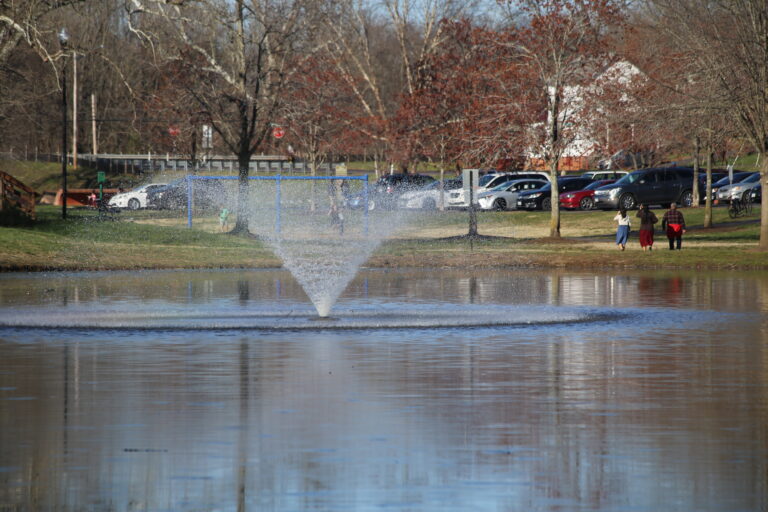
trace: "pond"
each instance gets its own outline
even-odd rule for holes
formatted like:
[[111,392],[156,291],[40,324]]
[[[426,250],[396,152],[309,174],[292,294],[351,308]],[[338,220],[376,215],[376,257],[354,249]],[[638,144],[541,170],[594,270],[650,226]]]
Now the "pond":
[[491,511],[758,511],[768,507],[768,273],[678,272],[589,273],[523,270],[360,271],[326,319],[320,321],[299,285],[285,270],[0,274],[0,510],[18,510]]

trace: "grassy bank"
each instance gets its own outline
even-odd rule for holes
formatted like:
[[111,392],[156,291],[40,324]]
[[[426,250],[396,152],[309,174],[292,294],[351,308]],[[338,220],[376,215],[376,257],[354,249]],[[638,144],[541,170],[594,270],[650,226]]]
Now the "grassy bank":
[[[651,253],[641,252],[634,233],[627,251],[619,252],[613,242],[613,212],[563,212],[561,240],[548,240],[549,212],[486,212],[478,215],[480,238],[465,238],[468,223],[466,212],[413,213],[414,220],[384,243],[366,264],[371,267],[446,267],[469,268],[511,266],[594,268],[768,269],[768,256],[757,251],[759,213],[735,221],[728,218],[726,208],[715,208],[715,229],[702,229],[703,209],[684,209],[689,228],[682,251],[668,251],[665,237],[658,233],[656,250]],[[91,210],[71,210],[67,222],[60,220],[60,208],[40,207],[38,222],[12,227],[0,227],[0,270],[95,270],[161,268],[254,268],[280,267],[281,263],[268,248],[256,238],[239,237],[217,232],[215,219],[196,218],[195,229],[186,229],[184,216],[154,212],[121,213],[116,220],[100,220]]]

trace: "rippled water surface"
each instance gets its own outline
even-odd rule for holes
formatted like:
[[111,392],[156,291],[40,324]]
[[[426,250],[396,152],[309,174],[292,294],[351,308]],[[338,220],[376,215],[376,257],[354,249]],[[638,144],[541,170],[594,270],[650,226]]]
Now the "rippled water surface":
[[768,500],[768,274],[678,273],[590,274],[522,271],[361,271],[326,320],[317,320],[315,310],[290,274],[282,271],[0,274],[0,510],[15,510],[491,511],[767,511]]

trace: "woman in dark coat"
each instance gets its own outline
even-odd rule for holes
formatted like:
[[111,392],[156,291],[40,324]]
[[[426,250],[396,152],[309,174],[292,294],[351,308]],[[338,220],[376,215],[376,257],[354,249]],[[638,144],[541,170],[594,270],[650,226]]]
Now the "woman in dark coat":
[[648,251],[652,250],[654,239],[654,224],[658,222],[658,219],[654,213],[646,206],[641,204],[636,215],[640,220],[639,237],[640,245],[644,251]]

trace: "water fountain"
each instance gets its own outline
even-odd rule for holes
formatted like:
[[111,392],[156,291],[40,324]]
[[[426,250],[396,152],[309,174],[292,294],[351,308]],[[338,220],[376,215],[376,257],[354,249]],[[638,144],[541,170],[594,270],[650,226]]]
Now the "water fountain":
[[[319,318],[327,318],[336,301],[363,264],[383,241],[414,219],[414,214],[397,209],[385,210],[349,209],[347,199],[355,194],[365,195],[367,183],[352,178],[318,180],[322,191],[318,192],[314,182],[308,188],[305,180],[283,180],[277,183],[277,200],[270,201],[273,194],[268,186],[255,192],[256,200],[253,204],[261,207],[251,209],[250,225],[259,225],[259,235],[274,251],[304,290],[316,309]],[[260,219],[277,216],[271,228]],[[265,209],[264,205],[275,209],[273,213]]]

